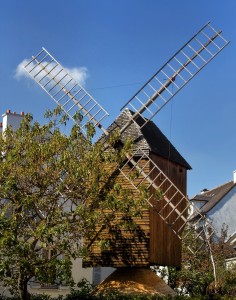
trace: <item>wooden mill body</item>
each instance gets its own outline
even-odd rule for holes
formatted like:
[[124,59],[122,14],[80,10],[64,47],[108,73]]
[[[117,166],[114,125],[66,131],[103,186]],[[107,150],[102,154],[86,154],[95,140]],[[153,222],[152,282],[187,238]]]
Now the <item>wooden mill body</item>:
[[[133,217],[132,221],[136,224],[136,228],[120,228],[115,221],[108,222],[101,227],[97,227],[92,242],[85,239],[85,245],[88,245],[89,255],[83,262],[84,267],[98,266],[121,267],[142,267],[152,265],[159,265],[180,267],[181,263],[181,241],[173,231],[179,229],[183,224],[180,218],[174,225],[174,228],[170,228],[157,213],[165,204],[165,200],[161,199],[152,201],[153,207],[149,206],[142,210],[142,216]],[[189,165],[153,122],[149,122],[141,130],[142,121],[139,117],[135,122],[131,124],[121,136],[124,141],[128,136],[132,138],[136,148],[142,147],[156,165],[160,168],[184,195],[186,195],[187,170],[192,168]],[[112,124],[108,129],[110,131],[117,127],[121,129],[127,121],[132,112],[126,109]],[[133,188],[129,181],[117,170],[115,180],[122,183],[123,187],[129,189]],[[180,199],[176,195],[172,200],[172,204],[177,205],[178,211],[183,211],[186,206],[185,199],[179,203]],[[168,216],[168,221],[174,220],[178,217],[176,213],[170,213],[170,208],[164,208],[161,213],[164,218]],[[109,241],[109,246],[104,248],[100,245],[102,240]],[[160,175],[155,181],[157,185],[160,185],[164,179]],[[148,162],[145,172],[147,173],[152,167]],[[128,163],[123,171],[128,173],[130,169]],[[172,196],[171,188],[166,196]],[[155,178],[156,174],[152,172],[150,177]],[[143,164],[147,163],[144,158]]]

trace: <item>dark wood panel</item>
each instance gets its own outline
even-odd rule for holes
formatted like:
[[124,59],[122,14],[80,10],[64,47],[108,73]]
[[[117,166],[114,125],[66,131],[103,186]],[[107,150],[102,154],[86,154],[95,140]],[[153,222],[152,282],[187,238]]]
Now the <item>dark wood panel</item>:
[[[150,263],[164,265],[180,267],[181,265],[181,240],[175,235],[173,231],[162,219],[158,214],[157,211],[161,211],[162,217],[167,217],[168,223],[173,223],[178,216],[168,205],[165,209],[162,208],[166,205],[166,201],[162,199],[158,201],[153,201],[154,208],[150,208]],[[151,158],[177,187],[183,194],[186,194],[186,176],[187,170],[183,167],[175,163],[154,154],[151,154]],[[182,212],[186,209],[186,204],[185,200],[180,202],[181,198],[180,194],[176,194],[172,200],[172,204],[177,206],[178,210]],[[174,230],[178,230],[183,224],[182,220],[179,218],[177,222],[173,225]],[[175,193],[174,189],[169,189],[167,196],[170,197]],[[163,179],[159,177],[156,181],[157,185],[161,184]],[[168,183],[164,182],[163,186],[164,190],[168,188]],[[151,175],[155,178],[155,174]]]

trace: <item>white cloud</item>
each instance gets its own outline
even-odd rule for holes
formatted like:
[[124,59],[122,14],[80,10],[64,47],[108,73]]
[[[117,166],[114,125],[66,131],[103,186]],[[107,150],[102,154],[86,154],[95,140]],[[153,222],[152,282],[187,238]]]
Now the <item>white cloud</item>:
[[[84,86],[86,83],[87,78],[89,77],[88,70],[86,67],[80,67],[66,68],[65,66],[64,70],[77,81],[80,85]],[[23,78],[30,78],[29,74],[28,73],[25,69],[24,67],[28,64],[30,60],[28,59],[24,59],[23,61],[19,63],[15,71],[14,77],[18,80],[22,79]],[[32,71],[32,74],[33,76],[41,69],[37,67]],[[43,70],[40,75],[43,77],[46,74]],[[33,68],[35,64],[31,63],[29,68]],[[46,65],[47,63],[45,60],[43,64]],[[54,73],[56,73],[56,69],[55,68]],[[53,72],[50,74],[54,75]]]
[[88,76],[88,71],[86,67],[75,67],[73,68],[65,68],[66,71],[80,84],[84,86],[89,75]]
[[23,61],[19,63],[15,71],[15,73],[14,77],[18,80],[22,79],[20,78],[25,78],[25,77],[29,78],[29,76],[24,67],[29,61],[29,59],[24,59]]

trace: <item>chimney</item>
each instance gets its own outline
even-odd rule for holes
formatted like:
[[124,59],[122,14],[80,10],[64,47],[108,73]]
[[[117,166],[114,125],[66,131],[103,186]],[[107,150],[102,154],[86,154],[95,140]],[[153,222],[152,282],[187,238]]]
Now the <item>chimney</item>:
[[199,192],[201,193],[199,194],[203,194],[209,190],[205,188]]
[[233,182],[236,183],[236,170],[234,171],[233,172]]

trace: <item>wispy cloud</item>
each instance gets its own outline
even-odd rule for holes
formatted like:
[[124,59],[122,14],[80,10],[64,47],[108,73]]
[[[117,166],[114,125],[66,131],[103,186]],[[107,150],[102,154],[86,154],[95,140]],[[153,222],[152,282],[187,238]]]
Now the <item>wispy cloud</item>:
[[18,80],[22,79],[23,78],[29,78],[28,74],[24,68],[24,67],[29,61],[29,59],[24,59],[23,61],[19,63],[15,71],[14,77]]
[[73,68],[65,68],[66,71],[80,84],[84,86],[89,75],[88,74],[88,69],[85,67],[75,67]]
[[[73,68],[64,67],[65,71],[69,73],[80,85],[85,86],[87,78],[89,77],[88,70],[86,67],[71,67]],[[22,79],[23,78],[30,78],[30,77],[24,67],[30,60],[28,59],[24,59],[23,61],[19,63],[15,71],[14,78],[18,80]],[[35,70],[36,73],[38,71],[36,67]],[[43,72],[42,71],[42,76],[44,76]],[[45,64],[48,62],[44,62]]]

